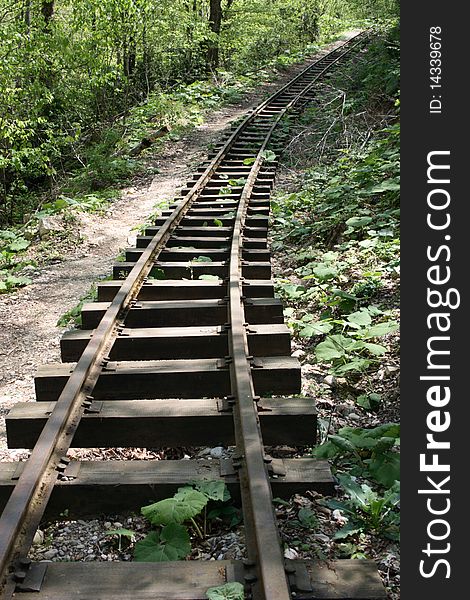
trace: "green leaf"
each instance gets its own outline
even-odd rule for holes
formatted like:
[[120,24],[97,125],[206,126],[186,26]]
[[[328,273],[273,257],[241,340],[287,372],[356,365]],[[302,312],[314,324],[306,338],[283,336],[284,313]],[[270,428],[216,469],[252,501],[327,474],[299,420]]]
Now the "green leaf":
[[321,322],[310,323],[305,326],[299,333],[300,337],[309,338],[318,335],[329,333],[333,329],[333,325],[328,322],[323,322],[319,321]]
[[135,547],[134,556],[135,561],[140,562],[154,562],[175,561],[184,558],[190,553],[191,549],[190,538],[187,529],[183,526],[173,523],[164,527],[160,534],[155,531],[151,532],[144,540],[138,542]]
[[206,256],[199,256],[191,260],[192,263],[211,263],[213,262],[211,258]]
[[391,487],[394,482],[400,479],[400,458],[398,453],[390,451],[390,452],[375,454],[374,452],[374,457],[368,461],[368,468],[371,475],[376,481],[386,487]]
[[333,539],[344,539],[352,535],[354,535],[363,531],[363,526],[354,522],[349,522],[341,529],[334,534]]
[[347,320],[348,322],[361,327],[370,325],[372,321],[369,311],[365,308],[364,308],[349,315],[348,314]]
[[388,179],[384,181],[368,190],[368,192],[373,193],[381,193],[389,191],[396,191],[400,190],[400,186],[399,182],[395,179]]
[[8,275],[5,280],[6,282],[7,287],[22,287],[30,284],[32,281],[30,278],[26,277],[19,277],[11,275]]
[[106,531],[106,535],[115,535],[127,537],[127,538],[132,539],[135,535],[136,532],[128,529],[122,528],[119,529],[111,530]]
[[328,439],[335,446],[343,452],[345,452],[357,455],[357,450],[353,443],[349,440],[345,438],[338,435],[330,435]]
[[365,216],[361,216],[357,217],[353,217],[347,220],[346,223],[349,227],[356,228],[361,228],[366,226],[371,223],[373,219],[371,217]]
[[222,227],[223,226],[223,222],[219,219],[214,219],[214,225],[218,227]]
[[262,159],[266,162],[274,162],[276,159],[276,154],[273,152],[269,150],[266,150],[261,153],[261,155]]
[[330,361],[337,358],[341,358],[346,355],[348,348],[355,342],[350,338],[337,334],[339,335],[328,336],[326,340],[317,345],[315,349],[315,354],[318,361]]
[[359,396],[356,400],[356,404],[367,410],[376,410],[379,406],[383,397],[379,394],[372,393],[370,394],[363,394]]
[[18,252],[26,249],[30,246],[31,242],[23,238],[18,238],[9,244],[9,249],[14,252]]
[[364,506],[369,501],[370,495],[368,486],[362,486],[357,483],[351,476],[345,473],[338,473],[337,476],[338,479],[345,492],[349,495],[353,503],[360,506]]
[[214,587],[208,589],[206,593],[208,600],[244,600],[244,587],[241,583],[237,582],[230,582],[222,586]]
[[364,342],[363,344],[364,348],[365,348],[374,355],[376,356],[380,356],[386,353],[387,349],[383,346],[377,344],[369,343]]
[[321,264],[312,269],[312,273],[316,276],[315,277],[321,281],[326,281],[330,280],[334,278],[338,275],[338,269],[335,268],[326,264]]
[[243,164],[246,166],[250,166],[256,162],[256,158],[246,158],[245,160],[244,158]]
[[200,480],[192,482],[192,484],[197,490],[206,496],[211,500],[218,501],[226,501],[230,499],[230,493],[224,481],[220,480],[211,481],[209,480]]
[[339,448],[331,442],[327,441],[313,449],[313,454],[316,458],[329,459],[334,458],[338,453]]
[[173,498],[166,499],[145,507],[140,508],[142,515],[153,524],[157,525],[175,523],[181,523],[194,517],[199,514],[208,502],[208,498],[202,493],[191,488],[180,490]]
[[318,524],[318,520],[314,512],[307,508],[301,508],[298,513],[298,519],[304,528],[315,528]]
[[400,325],[395,321],[385,321],[387,322],[380,323],[369,328],[363,332],[361,332],[361,337],[365,339],[376,337],[380,337],[387,334],[398,330]]
[[200,275],[198,279],[200,280],[215,281],[220,281],[220,279],[218,276],[210,275]]
[[334,374],[340,376],[347,374],[349,372],[362,372],[366,370],[372,364],[371,361],[372,360],[360,358],[355,358],[345,364],[334,367],[331,371]]

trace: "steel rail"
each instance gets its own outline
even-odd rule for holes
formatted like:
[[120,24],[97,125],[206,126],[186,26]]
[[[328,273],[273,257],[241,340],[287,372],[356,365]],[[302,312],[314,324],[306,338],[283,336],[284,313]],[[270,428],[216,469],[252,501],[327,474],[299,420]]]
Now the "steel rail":
[[246,579],[252,586],[253,600],[289,600],[291,596],[285,570],[285,563],[272,504],[272,494],[258,413],[257,398],[254,388],[248,346],[242,288],[242,263],[243,229],[252,192],[263,163],[263,155],[277,126],[291,108],[303,97],[322,74],[364,40],[360,33],[361,39],[352,45],[329,65],[300,93],[288,103],[276,117],[267,133],[245,184],[236,215],[230,253],[229,282],[229,300],[228,317],[230,325],[229,335],[231,384],[232,388],[235,437],[237,444],[236,462],[238,467],[245,527],[245,533],[248,556],[247,566],[253,570]]
[[[3,594],[13,594],[14,584],[8,572],[14,561],[25,554],[31,545],[34,533],[41,519],[59,473],[60,466],[66,466],[65,455],[69,448],[89,398],[107,360],[107,356],[127,313],[151,270],[155,260],[166,242],[229,152],[242,131],[272,102],[328,56],[327,54],[310,65],[248,115],[233,132],[223,147],[216,155],[183,200],[176,207],[142,254],[107,310],[66,384],[38,440],[8,501],[0,519],[0,583],[5,585]],[[249,180],[254,179],[250,176],[259,170],[262,162],[258,159],[251,171]],[[266,148],[267,142],[280,119],[277,118],[262,148]],[[305,90],[286,106],[291,107],[305,92]],[[349,47],[353,38],[343,45]],[[341,57],[337,58],[319,76]],[[238,284],[237,294],[240,298],[240,289]],[[236,290],[230,286],[231,294]]]

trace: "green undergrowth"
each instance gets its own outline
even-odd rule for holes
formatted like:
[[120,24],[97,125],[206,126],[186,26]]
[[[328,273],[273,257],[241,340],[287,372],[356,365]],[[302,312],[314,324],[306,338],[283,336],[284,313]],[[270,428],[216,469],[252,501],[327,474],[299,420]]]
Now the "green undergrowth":
[[[0,294],[10,292],[29,284],[32,280],[21,272],[25,267],[38,264],[31,256],[33,249],[38,254],[49,255],[49,245],[58,234],[52,231],[44,241],[38,234],[41,221],[50,217],[62,219],[64,228],[59,236],[66,237],[66,230],[75,223],[75,215],[82,213],[103,213],[113,201],[120,197],[120,189],[135,178],[152,176],[159,171],[152,165],[152,160],[161,150],[167,140],[176,141],[185,133],[203,122],[207,112],[227,104],[239,102],[247,92],[255,89],[260,83],[272,80],[291,65],[300,62],[317,51],[319,47],[315,44],[310,44],[301,50],[291,51],[287,50],[274,59],[267,61],[258,70],[236,73],[220,70],[209,79],[176,85],[171,89],[156,89],[150,93],[144,102],[131,108],[126,115],[98,134],[95,141],[78,137],[70,140],[71,155],[67,161],[68,167],[61,172],[56,172],[54,176],[56,183],[46,194],[39,195],[28,191],[18,200],[17,205],[22,211],[16,217],[25,223],[0,231]],[[166,132],[137,157],[130,157],[133,148],[144,139],[162,130]],[[228,182],[227,193],[236,182]],[[71,321],[78,316],[71,315]]]
[[90,302],[96,301],[97,297],[97,286],[94,282],[88,291],[80,298],[78,303],[62,315],[58,320],[56,326],[61,328],[70,327],[80,327],[81,323],[81,312],[84,304]]
[[[400,244],[399,211],[399,157],[400,143],[398,71],[399,60],[398,29],[394,25],[379,32],[368,49],[342,68],[319,90],[318,101],[305,111],[290,148],[283,160],[289,171],[288,184],[275,196],[272,207],[273,237],[272,247],[280,262],[276,293],[284,300],[286,320],[302,353],[304,363],[314,365],[321,378],[329,382],[333,408],[320,412],[320,444],[311,452],[318,458],[329,459],[341,489],[341,497],[324,500],[326,507],[340,512],[342,525],[334,534],[336,556],[364,558],[371,555],[364,542],[370,536],[393,543],[399,539],[399,425],[393,421],[399,413],[387,395],[392,391],[385,374],[394,370],[398,360]],[[362,426],[352,425],[334,407],[346,399]],[[321,398],[326,385],[319,383],[315,389]]]

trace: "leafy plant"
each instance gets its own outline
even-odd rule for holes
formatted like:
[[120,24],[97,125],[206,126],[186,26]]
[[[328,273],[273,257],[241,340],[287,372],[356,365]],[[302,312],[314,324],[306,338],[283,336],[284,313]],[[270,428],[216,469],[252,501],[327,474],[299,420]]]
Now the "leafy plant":
[[399,455],[396,450],[399,446],[399,435],[400,429],[399,425],[391,423],[368,429],[345,427],[340,429],[336,435],[329,435],[327,441],[316,448],[313,452],[316,457],[333,459],[334,465],[338,468],[348,467],[352,475],[366,477],[385,487],[391,487],[400,477],[400,462]]
[[343,473],[336,476],[348,497],[347,501],[330,500],[326,502],[327,506],[334,510],[340,510],[347,516],[348,522],[335,534],[334,539],[343,539],[362,532],[371,532],[395,540],[399,540],[399,527],[400,519],[397,507],[399,503],[399,493],[400,489],[399,482],[395,482],[382,496],[374,491],[365,483],[359,484],[355,478]]
[[137,562],[162,562],[179,560],[186,557],[191,552],[191,547],[189,534],[187,530],[184,526],[174,523],[170,523],[161,529],[161,531],[152,531],[144,540],[137,542],[134,552],[134,557]]
[[135,531],[124,528],[118,528],[120,529],[108,530],[106,533],[107,536],[118,536],[118,550],[121,551],[122,549],[122,538],[128,539],[131,543],[135,538]]
[[[154,530],[143,540],[137,543],[135,549],[135,559],[139,561],[157,562],[171,560],[178,560],[188,555],[191,550],[189,530],[185,523],[189,522],[199,537],[203,538],[207,529],[207,520],[229,517],[231,526],[239,522],[234,519],[236,508],[226,504],[230,499],[230,493],[223,481],[197,480],[186,486],[179,488],[172,498],[165,499],[147,506],[142,507],[141,513],[150,523],[159,529]],[[207,507],[209,503],[213,503],[214,508],[208,512]]]
[[[7,275],[4,271],[0,271],[0,294],[9,292],[17,288],[25,286],[31,284],[31,279],[27,277],[18,277],[14,275],[8,274]],[[2,275],[5,273],[5,276]]]
[[96,284],[92,284],[88,292],[81,297],[78,303],[73,307],[64,313],[59,319],[56,324],[57,327],[67,327],[71,325],[78,327],[81,323],[81,312],[84,304],[96,300],[97,296],[97,288]]
[[206,593],[208,600],[244,600],[244,586],[237,582],[230,582],[221,586],[209,588]]

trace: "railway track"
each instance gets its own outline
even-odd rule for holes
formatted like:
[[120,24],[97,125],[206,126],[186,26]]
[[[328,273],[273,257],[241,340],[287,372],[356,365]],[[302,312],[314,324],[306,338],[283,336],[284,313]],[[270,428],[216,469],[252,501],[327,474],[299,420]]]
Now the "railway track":
[[[307,458],[275,460],[266,455],[265,446],[285,444],[304,445],[315,443],[316,417],[313,399],[298,397],[301,385],[300,364],[290,354],[290,336],[284,323],[282,305],[274,295],[267,238],[270,193],[274,183],[280,139],[276,135],[278,124],[308,101],[318,80],[367,41],[367,34],[361,34],[315,62],[243,119],[200,169],[168,210],[137,239],[137,246],[126,250],[125,261],[114,266],[114,280],[98,284],[98,300],[82,307],[82,329],[66,333],[61,340],[62,363],[43,366],[35,378],[37,403],[17,404],[7,417],[8,446],[33,448],[27,463],[0,463],[0,565],[3,598],[18,597],[27,600],[113,598],[202,600],[208,588],[236,580],[244,584],[246,597],[256,600],[287,600],[291,598],[385,598],[385,594],[374,564],[369,561],[285,561],[272,508],[272,496],[287,497],[311,489],[330,493],[335,483],[326,462]],[[245,561],[191,561],[168,563],[32,563],[27,557],[37,527],[44,516],[55,516],[66,508],[74,515],[133,510],[149,502],[169,497],[178,487],[197,479],[224,480],[234,497],[242,501],[247,554]],[[204,446],[221,443],[236,447],[228,460],[71,462],[67,455],[70,447],[138,447]]]

